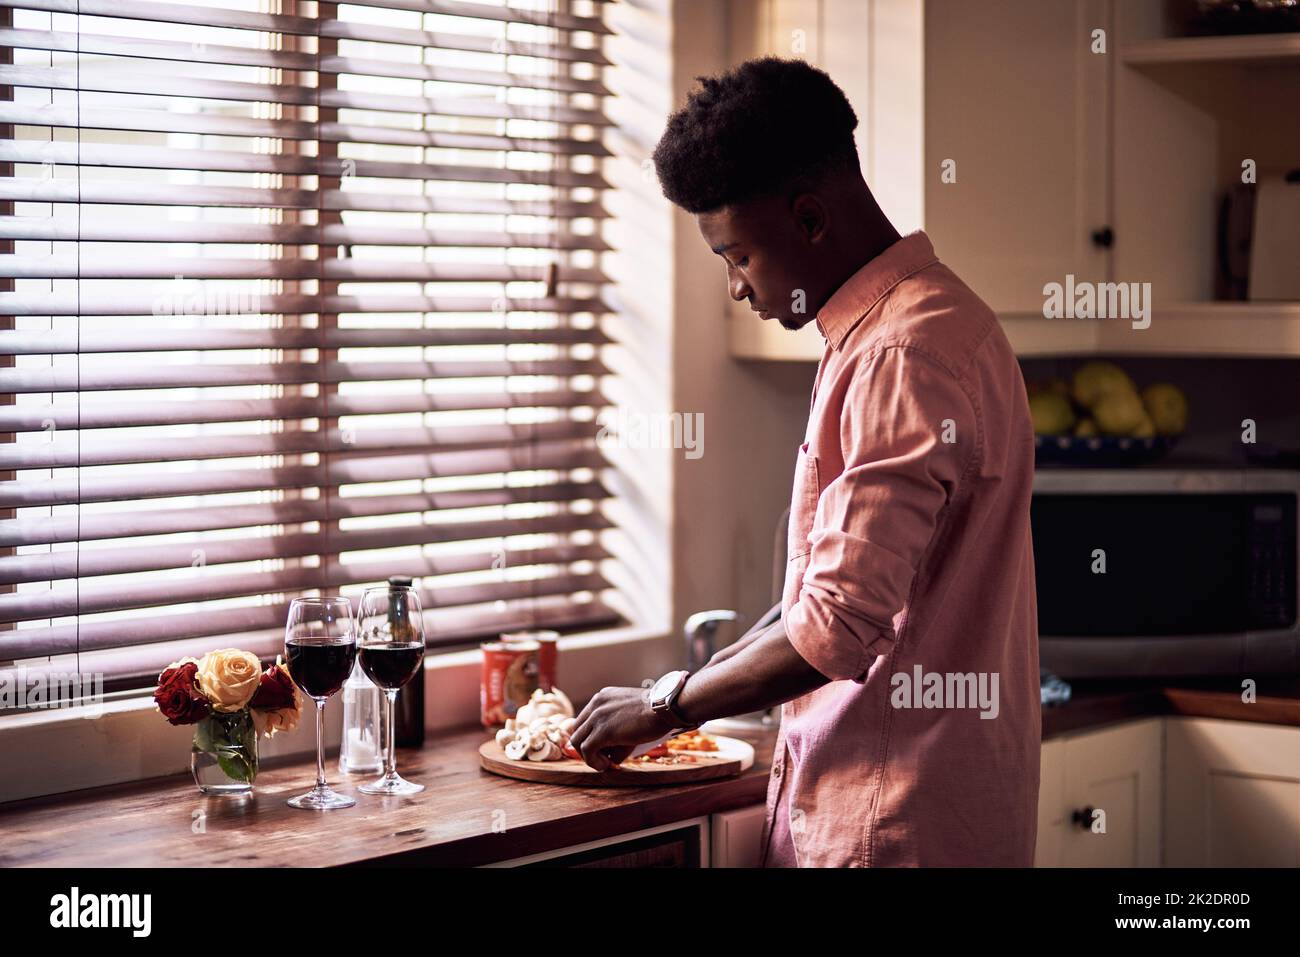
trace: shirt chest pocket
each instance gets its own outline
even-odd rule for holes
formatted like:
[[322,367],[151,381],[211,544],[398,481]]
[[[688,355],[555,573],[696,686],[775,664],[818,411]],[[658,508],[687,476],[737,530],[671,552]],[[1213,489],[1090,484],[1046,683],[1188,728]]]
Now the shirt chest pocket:
[[793,485],[787,544],[787,561],[792,561],[806,556],[811,549],[810,536],[813,527],[820,491],[818,459],[809,452],[808,442],[799,447]]

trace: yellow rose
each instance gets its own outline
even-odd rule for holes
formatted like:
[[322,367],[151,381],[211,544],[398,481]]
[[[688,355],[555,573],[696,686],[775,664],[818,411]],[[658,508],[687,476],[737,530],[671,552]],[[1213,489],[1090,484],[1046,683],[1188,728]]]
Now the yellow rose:
[[245,708],[258,687],[261,677],[261,667],[258,658],[253,654],[235,649],[223,649],[207,653],[199,662],[197,676],[200,689],[209,700],[214,710],[224,712],[234,712]]

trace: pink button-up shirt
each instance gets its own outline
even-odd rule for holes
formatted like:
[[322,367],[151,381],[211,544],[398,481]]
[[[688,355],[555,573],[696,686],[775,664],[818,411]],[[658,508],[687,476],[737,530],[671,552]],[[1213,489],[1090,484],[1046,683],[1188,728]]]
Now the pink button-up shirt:
[[815,317],[826,344],[814,388],[806,441],[798,452],[792,497],[783,615],[789,641],[831,683],[784,705],[769,786],[763,844],[767,866],[1031,866],[1035,847],[1041,728],[1035,591],[1029,515],[1033,467],[1033,441],[1024,383],[1014,354],[993,312],[936,257],[928,236],[919,231],[903,238],[864,266],[839,288]]

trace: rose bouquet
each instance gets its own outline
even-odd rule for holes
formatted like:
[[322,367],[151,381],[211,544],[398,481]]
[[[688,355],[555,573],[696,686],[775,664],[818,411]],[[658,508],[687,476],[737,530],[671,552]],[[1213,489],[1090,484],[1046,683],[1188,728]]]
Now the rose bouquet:
[[154,698],[157,708],[172,725],[195,725],[190,763],[197,783],[205,793],[248,792],[258,771],[257,737],[296,729],[301,713],[302,697],[281,659],[263,670],[256,655],[235,649],[222,649],[205,654],[202,659],[184,658],[168,666],[160,676]]

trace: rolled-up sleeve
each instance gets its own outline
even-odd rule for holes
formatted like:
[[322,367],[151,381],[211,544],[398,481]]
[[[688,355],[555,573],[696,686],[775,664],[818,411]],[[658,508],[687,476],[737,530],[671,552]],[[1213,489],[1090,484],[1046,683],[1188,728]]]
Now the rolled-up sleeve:
[[845,394],[837,432],[824,436],[826,446],[839,444],[844,469],[821,490],[809,539],[811,548],[796,602],[787,612],[785,628],[791,644],[811,666],[829,679],[863,681],[875,657],[888,652],[895,638],[894,619],[906,602],[919,567],[929,550],[939,518],[980,444],[976,411],[957,377],[940,363],[914,348],[894,345],[862,359]]

